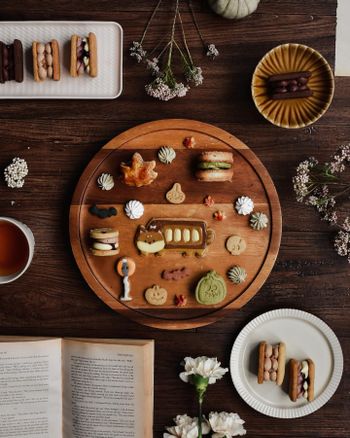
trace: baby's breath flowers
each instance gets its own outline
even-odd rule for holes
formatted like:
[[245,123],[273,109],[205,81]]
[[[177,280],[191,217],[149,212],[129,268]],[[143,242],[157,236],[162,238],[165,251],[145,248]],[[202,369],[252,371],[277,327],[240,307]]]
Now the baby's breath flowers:
[[24,159],[17,157],[12,159],[12,163],[7,166],[4,171],[4,177],[8,187],[11,188],[20,188],[24,186],[25,180],[24,178],[28,175],[28,168],[27,163]]
[[332,160],[321,165],[313,156],[299,164],[296,171],[296,175],[293,179],[294,190],[297,197],[297,201],[316,208],[319,213],[322,220],[326,221],[331,225],[335,226],[339,229],[334,242],[335,250],[339,255],[347,257],[350,264],[350,215],[342,217],[341,211],[336,208],[340,201],[349,201],[350,187],[350,181],[342,174],[350,163],[350,144],[343,144],[330,159]]
[[[184,97],[189,91],[191,86],[197,87],[202,84],[204,80],[202,68],[194,63],[187,41],[184,27],[180,11],[180,0],[175,0],[175,11],[172,23],[170,39],[163,47],[158,54],[156,53],[161,43],[148,53],[143,45],[149,27],[159,7],[162,0],[159,0],[146,26],[140,41],[133,41],[130,49],[130,56],[134,58],[138,63],[143,63],[150,72],[152,76],[152,81],[145,86],[145,91],[150,96],[163,101],[167,101],[177,97]],[[214,58],[219,54],[214,44],[205,44],[196,21],[190,0],[188,2],[194,23],[201,40],[205,48],[207,56]],[[178,73],[174,74],[179,70],[174,68],[175,52],[180,60],[183,74],[181,79],[177,78]],[[178,37],[177,32],[178,28],[180,31],[181,38]]]

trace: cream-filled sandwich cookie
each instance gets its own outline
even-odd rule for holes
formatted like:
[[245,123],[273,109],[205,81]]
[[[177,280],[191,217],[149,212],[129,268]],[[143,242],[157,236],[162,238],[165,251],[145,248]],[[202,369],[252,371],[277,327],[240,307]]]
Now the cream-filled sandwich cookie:
[[97,56],[97,41],[95,33],[90,32],[87,37],[81,37],[77,35],[72,35],[71,40],[71,54],[70,75],[73,77],[77,77],[82,75],[85,73],[91,77],[95,77],[98,75]]
[[90,249],[93,255],[98,256],[111,256],[115,255],[119,253],[119,233],[117,230],[110,228],[98,228],[90,230],[90,236],[92,243]]
[[262,340],[259,345],[258,377],[258,383],[261,384],[270,380],[280,386],[283,382],[285,374],[285,363],[286,349],[285,344],[281,342],[275,345],[272,345]]
[[54,39],[49,42],[45,43],[34,41],[32,44],[33,68],[34,80],[37,82],[41,82],[47,79],[52,79],[56,81],[60,81],[60,69],[59,48],[58,41]]

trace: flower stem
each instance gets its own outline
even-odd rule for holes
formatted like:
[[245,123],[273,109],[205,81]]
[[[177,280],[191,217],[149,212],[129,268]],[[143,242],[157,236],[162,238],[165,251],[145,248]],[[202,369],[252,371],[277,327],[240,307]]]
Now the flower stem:
[[171,64],[173,47],[174,41],[175,29],[176,21],[178,13],[179,7],[179,0],[176,0],[175,12],[173,21],[171,34],[170,47],[168,56],[167,67],[170,68]]
[[183,24],[182,19],[180,12],[179,10],[178,12],[179,20],[180,22],[183,39],[184,45],[191,65],[192,68],[193,66],[193,61],[190,52],[187,42],[185,33]]
[[201,395],[199,395],[199,405],[198,422],[198,438],[202,438],[202,410],[203,396]]
[[143,42],[149,27],[162,1],[163,0],[159,0],[149,19],[146,25],[143,33],[142,36],[140,43],[142,44]]
[[188,0],[188,4],[191,14],[193,23],[194,23],[196,30],[200,39],[202,43],[203,47],[205,47],[205,42],[200,31],[197,21],[195,17],[195,14],[192,5],[191,0]]

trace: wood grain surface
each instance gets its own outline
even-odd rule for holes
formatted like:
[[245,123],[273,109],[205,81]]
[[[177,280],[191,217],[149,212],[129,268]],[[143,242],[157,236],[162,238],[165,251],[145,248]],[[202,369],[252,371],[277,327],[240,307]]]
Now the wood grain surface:
[[[262,0],[256,13],[247,19],[236,23],[224,20],[211,13],[205,2],[193,1],[205,39],[216,44],[221,55],[213,62],[201,56],[200,43],[191,23],[191,16],[183,5],[183,18],[194,57],[202,67],[205,78],[203,86],[193,89],[187,97],[164,103],[145,97],[144,86],[148,78],[144,69],[128,57],[128,47],[133,40],[138,40],[155,1],[65,0],[2,0],[0,4],[1,20],[117,20],[125,29],[124,92],[119,99],[112,101],[0,101],[0,168],[4,168],[15,155],[28,160],[30,173],[22,190],[9,190],[2,181],[0,185],[0,213],[20,219],[33,229],[37,243],[33,264],[26,274],[14,284],[0,286],[0,334],[97,337],[155,338],[156,343],[155,388],[155,438],[161,438],[163,428],[179,413],[195,414],[194,393],[179,380],[180,362],[184,356],[215,355],[227,366],[233,341],[241,328],[254,317],[267,310],[282,307],[296,307],[315,314],[331,326],[342,344],[345,360],[345,371],[339,388],[327,405],[310,416],[292,421],[271,419],[255,412],[234,391],[229,375],[209,389],[204,410],[237,411],[245,421],[249,437],[347,438],[350,434],[349,395],[350,391],[349,298],[350,289],[349,264],[335,254],[332,245],[332,233],[326,223],[321,223],[313,210],[296,203],[291,182],[297,164],[311,154],[325,161],[338,145],[350,140],[350,78],[336,78],[335,97],[329,110],[312,128],[290,131],[271,126],[256,110],[250,95],[251,74],[264,53],[280,43],[294,42],[308,45],[320,51],[333,67],[336,17],[336,0]],[[172,332],[145,328],[113,312],[89,289],[78,270],[70,249],[68,230],[68,214],[74,188],[83,170],[94,155],[107,141],[119,133],[138,124],[161,118],[189,118],[211,123],[231,132],[249,146],[265,164],[276,185],[282,206],[283,232],[280,252],[274,270],[262,289],[243,309],[208,327],[180,332]],[[170,3],[165,1],[146,41],[149,48],[167,31],[171,20]]]

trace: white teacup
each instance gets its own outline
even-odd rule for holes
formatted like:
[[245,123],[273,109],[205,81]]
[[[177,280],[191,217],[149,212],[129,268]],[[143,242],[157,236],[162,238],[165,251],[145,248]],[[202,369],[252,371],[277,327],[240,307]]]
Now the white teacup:
[[[25,273],[25,272],[29,267],[33,259],[35,242],[32,231],[25,224],[9,217],[0,216],[0,244],[0,246],[2,241],[3,248],[0,248],[0,283],[1,284],[9,283],[15,280]],[[13,248],[12,245],[7,253],[12,254],[11,258],[16,258],[15,250],[20,250],[21,246],[25,253],[26,254],[20,254],[18,258],[22,257],[22,263],[19,262],[21,267],[13,272],[6,273],[6,268],[1,263],[5,263],[4,259],[6,258],[6,251],[5,246],[10,246],[12,237],[13,237]],[[16,242],[15,236],[18,236],[18,240],[22,240],[20,246],[18,241]],[[11,225],[15,227],[19,230],[19,233],[15,232],[16,230],[11,227]],[[24,251],[25,241],[28,246],[27,246]],[[10,223],[10,228],[5,225]],[[1,237],[1,233],[5,234]],[[4,252],[1,254],[1,249]],[[6,232],[10,230],[12,232]],[[3,243],[6,242],[6,245]]]

